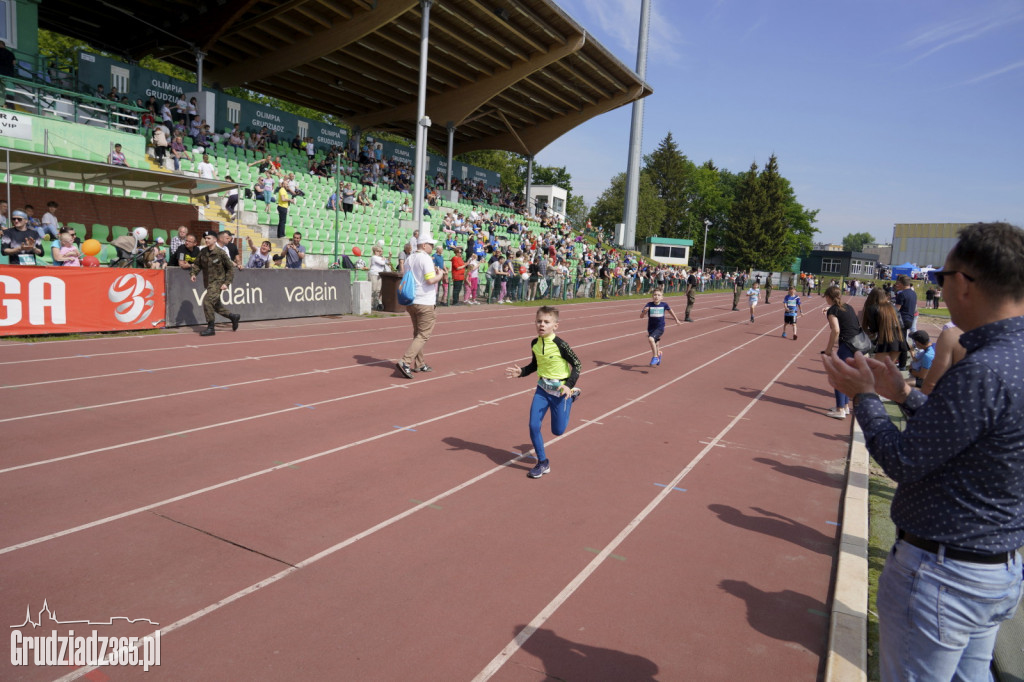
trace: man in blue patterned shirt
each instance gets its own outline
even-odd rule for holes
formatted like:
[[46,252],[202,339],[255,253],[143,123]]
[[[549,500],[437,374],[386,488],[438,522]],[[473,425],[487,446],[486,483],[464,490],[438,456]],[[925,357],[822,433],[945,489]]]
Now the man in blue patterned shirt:
[[[882,680],[987,680],[999,622],[1012,618],[1021,594],[1022,562],[1016,550],[1024,544],[1024,230],[1005,223],[979,223],[963,228],[941,271],[935,273],[954,322],[964,331],[960,341],[968,355],[944,374],[929,397],[908,386],[889,357],[883,362],[858,355],[844,362],[827,355],[823,361],[833,387],[854,397],[855,413],[871,455],[898,484],[890,512],[899,533],[879,581],[877,601],[880,626],[880,663]],[[898,402],[909,419],[901,433],[888,418],[877,394]]]

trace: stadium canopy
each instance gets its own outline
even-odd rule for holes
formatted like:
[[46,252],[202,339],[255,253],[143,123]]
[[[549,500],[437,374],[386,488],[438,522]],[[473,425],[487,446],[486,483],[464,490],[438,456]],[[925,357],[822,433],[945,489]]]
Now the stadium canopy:
[[41,186],[63,189],[59,183],[75,183],[128,191],[156,192],[194,198],[223,192],[240,187],[237,183],[201,178],[190,175],[170,173],[165,171],[134,168],[27,151],[7,148],[0,150],[0,167],[8,178],[19,175],[38,178]]
[[[195,72],[201,53],[204,83],[215,88],[240,87],[337,116],[348,125],[363,131],[381,130],[415,139],[421,14],[420,0],[102,0],[86,3],[75,0],[46,0],[39,5],[39,27],[81,39],[102,50],[134,60],[151,55]],[[601,114],[651,94],[653,90],[550,0],[436,0],[431,6],[426,114],[433,120],[427,147],[447,149],[449,125],[454,126],[454,154],[486,149],[505,150],[532,156],[573,128]]]

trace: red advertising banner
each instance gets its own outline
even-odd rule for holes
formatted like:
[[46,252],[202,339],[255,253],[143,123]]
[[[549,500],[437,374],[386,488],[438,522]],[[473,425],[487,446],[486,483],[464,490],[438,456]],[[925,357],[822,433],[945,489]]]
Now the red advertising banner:
[[0,336],[150,329],[165,326],[165,288],[163,271],[134,269],[13,266],[0,265]]

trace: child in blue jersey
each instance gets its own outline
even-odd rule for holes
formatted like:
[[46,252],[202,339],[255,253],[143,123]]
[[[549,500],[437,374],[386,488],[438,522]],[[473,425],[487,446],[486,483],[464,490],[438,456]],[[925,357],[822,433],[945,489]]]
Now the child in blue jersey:
[[665,314],[669,312],[677,325],[681,323],[667,303],[663,302],[663,293],[661,288],[657,287],[652,290],[652,301],[647,302],[641,312],[641,318],[648,315],[648,340],[653,355],[649,366],[658,366],[661,362],[662,352],[660,348],[660,340],[665,328]]
[[793,340],[797,340],[797,317],[802,315],[801,299],[796,293],[795,285],[790,284],[787,295],[783,298],[784,310],[784,322],[782,334],[782,338],[787,338],[786,327],[791,324],[793,328]]
[[758,304],[760,295],[760,283],[755,281],[751,288],[745,293],[748,297],[748,302],[750,313],[750,321],[752,324],[755,320],[755,309]]
[[529,428],[531,440],[537,457],[537,463],[528,473],[529,478],[539,478],[551,470],[545,451],[541,428],[545,414],[551,409],[551,432],[558,437],[567,429],[572,403],[580,396],[580,389],[575,386],[581,371],[581,362],[566,342],[554,334],[558,328],[559,310],[552,306],[543,306],[537,309],[535,322],[538,335],[531,343],[532,361],[525,367],[514,366],[506,368],[506,377],[510,379],[527,376],[536,371],[539,377],[530,410]]

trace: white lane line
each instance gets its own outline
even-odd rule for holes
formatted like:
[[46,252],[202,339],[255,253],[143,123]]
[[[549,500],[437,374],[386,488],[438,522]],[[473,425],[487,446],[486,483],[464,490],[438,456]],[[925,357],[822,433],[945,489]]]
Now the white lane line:
[[[29,383],[0,386],[0,389],[22,388],[87,380],[108,378],[163,371],[169,371],[235,362],[242,362],[252,358],[223,358],[208,362],[130,370],[122,372],[47,380]],[[377,346],[383,343],[393,343],[408,342],[409,338],[405,336],[389,341],[379,341],[362,343],[269,354],[262,354],[254,359],[276,358],[356,348],[367,346]],[[521,328],[522,322],[498,326],[472,329],[473,333],[511,328]],[[466,334],[465,329],[434,334],[432,338]],[[287,340],[307,337],[285,337],[278,340]],[[609,314],[586,316],[589,317],[607,317]],[[331,336],[337,333],[332,333],[315,336]],[[582,327],[587,329],[592,327]]]
[[[235,345],[277,341],[286,341],[365,332],[378,330],[372,327],[368,329],[351,329],[311,334],[304,334],[256,339],[245,339],[199,345],[191,344],[110,352],[90,352],[86,357],[120,356],[135,353],[170,351],[216,346],[222,348]],[[26,343],[14,343],[4,344],[0,338],[0,345],[8,356],[10,350],[37,347],[44,345],[100,341],[122,341],[129,338],[148,339],[148,335],[144,336],[98,338]],[[350,325],[356,322],[369,322],[379,320],[386,323],[395,322],[394,327],[408,327],[408,320],[405,316],[390,318],[367,318],[351,315],[343,318],[310,324],[295,324],[293,328],[301,328],[331,324],[336,325],[344,321]],[[35,363],[54,360],[81,359],[83,354],[16,360],[0,361],[0,365]],[[446,316],[446,321],[478,324],[483,320],[474,316],[453,316]],[[493,314],[489,310],[487,314],[494,319],[508,318],[507,314]],[[521,311],[534,310],[533,308],[507,308],[503,310]],[[272,327],[262,327],[259,329],[279,330],[280,324]],[[581,310],[584,306],[593,307],[595,303],[588,304],[576,304]],[[247,330],[244,325],[241,330]]]
[[[209,387],[147,396],[104,403],[79,406],[71,408],[11,417],[0,419],[0,423],[19,421],[26,419],[51,416],[79,411],[103,408],[197,393],[213,390]],[[354,365],[347,365],[330,368],[315,369],[311,371],[245,381],[221,385],[215,388],[235,387],[304,376],[317,373],[326,373],[363,366],[358,363]],[[480,344],[453,349],[433,351],[432,355],[440,355],[453,352],[468,350],[495,343],[518,342],[522,339],[509,339],[505,341]],[[406,337],[396,341],[377,341],[370,343],[339,347],[337,349],[348,349],[364,347],[377,347],[385,343],[408,342]],[[605,328],[606,323],[583,327],[577,327],[572,331],[579,331],[597,328]],[[244,358],[238,358],[232,361],[246,360],[251,361],[277,356],[270,355],[258,357],[248,356]],[[389,359],[362,364],[369,365],[383,365],[392,364]],[[464,334],[464,332],[451,332],[435,335],[439,337]],[[284,355],[320,352],[321,348],[314,350],[282,354]],[[203,364],[220,364],[222,361],[207,363],[198,363],[185,367],[197,367]],[[477,370],[469,370],[462,373],[469,373]],[[127,372],[133,374],[141,370]],[[705,319],[714,319],[717,315]],[[500,329],[505,327],[498,327],[490,329]],[[6,470],[0,470],[1,475]]]
[[[412,384],[406,382],[385,386],[362,392],[307,403],[300,407],[293,405],[280,409],[177,431],[169,432],[128,442],[124,442],[58,457],[31,462],[0,469],[0,475],[20,470],[79,458],[85,456],[148,443],[171,437],[190,434],[220,427],[287,413],[298,410],[366,396],[389,390],[410,388],[428,382],[456,375],[456,372],[447,372],[417,381]],[[635,335],[632,333],[623,335],[601,339],[578,345],[584,347],[616,340]],[[480,371],[498,366],[506,366],[522,358],[518,357],[514,360],[506,360],[477,368],[473,371]],[[489,342],[442,352],[454,352],[494,345]],[[218,387],[208,387],[202,390],[214,390]]]
[[473,678],[473,682],[487,682],[524,644],[583,584],[626,539],[672,492],[684,478],[740,420],[743,415],[747,414],[777,381],[824,330],[820,329],[804,347],[800,353],[794,355],[790,360],[723,430],[687,464],[685,468],[657,494],[647,506],[629,522],[611,542],[603,548],[593,560],[569,582],[563,590],[536,615],[526,627]]
[[[124,518],[167,504],[179,501],[256,477],[290,466],[295,465],[403,432],[399,430],[389,430],[373,436],[287,462],[193,491],[68,529],[6,547],[0,549],[0,555]],[[247,417],[230,422],[223,422],[184,431],[166,434],[143,440],[102,449],[107,450],[155,440],[205,429],[214,428],[259,417]],[[668,382],[662,388],[684,378],[747,345],[771,333],[765,332]],[[447,412],[410,426],[411,428],[441,420],[481,407],[480,403],[452,412]],[[410,384],[404,383],[376,389],[352,396],[346,396],[321,402],[333,402],[353,397],[359,397],[397,388],[404,388]],[[97,451],[90,451],[52,460],[25,465],[1,471],[0,473],[27,467],[86,455]],[[665,345],[665,348],[687,342],[693,339],[716,333],[726,327],[709,331],[702,334]],[[536,390],[532,385],[528,389],[504,395],[493,401],[498,402]],[[578,427],[546,442],[552,444],[585,427]],[[416,382],[420,384],[456,375],[452,372]],[[579,347],[632,336],[633,332],[625,335],[579,345]],[[295,406],[272,413],[267,413],[261,417],[303,409]],[[599,371],[617,363],[609,363],[583,372],[587,374]],[[620,363],[647,354],[643,352],[620,359],[615,362]],[[480,370],[507,365],[508,360],[480,368]],[[599,420],[631,404],[630,402],[597,418]],[[515,459],[528,456],[533,452],[532,448]]]
[[[381,530],[385,529],[421,510],[428,508],[466,488],[487,478],[531,454],[523,453],[504,463],[484,472],[405,511],[388,518],[373,526],[297,563],[296,564],[232,594],[179,620],[160,628],[161,637],[189,624],[205,616],[274,584],[294,573],[336,553]],[[610,416],[639,402],[756,341],[766,337],[770,332],[765,332],[742,344],[731,349],[676,378],[660,386],[605,413],[598,419]],[[76,680],[101,666],[93,665],[77,669],[58,679],[58,682],[65,680]],[[553,444],[587,427],[580,426],[546,443]],[[607,547],[593,561],[602,560],[612,553]],[[367,439],[367,442],[401,431],[394,431]],[[449,415],[442,415],[420,423],[428,423],[442,419]],[[646,354],[639,353],[617,361],[622,362]],[[479,406],[471,406],[453,414],[475,409]],[[798,356],[794,356],[786,366],[787,369]],[[662,492],[666,495],[672,491],[670,486]],[[671,485],[673,486],[684,476],[680,475]],[[690,469],[696,464],[696,460],[684,472]],[[288,464],[283,464],[273,469],[283,468]],[[603,366],[588,371],[599,371]],[[149,506],[154,509],[160,503]],[[521,640],[526,642],[527,636]],[[782,371],[776,377],[781,376]]]
[[[365,366],[393,364],[391,360],[381,360],[373,362],[315,369],[310,371],[232,383],[222,385],[154,395],[105,403],[87,405],[46,412],[0,419],[2,423],[79,411],[103,408],[197,393],[217,389],[242,386],[305,376],[320,373],[326,373]],[[434,351],[431,355],[441,355],[447,353],[464,351],[495,344],[493,342],[458,348]],[[396,341],[377,341],[371,343],[348,346],[342,348],[378,347],[385,343],[407,343],[408,339],[404,337]],[[249,356],[238,360],[259,360],[269,356],[255,357]],[[595,327],[584,327],[579,329],[589,329],[606,325],[595,325]],[[497,343],[516,342],[522,339],[510,340]],[[197,367],[202,365],[196,364],[187,367]],[[202,364],[220,364],[218,362]],[[319,352],[317,351],[302,351],[306,352]],[[0,470],[1,474],[7,470]]]

